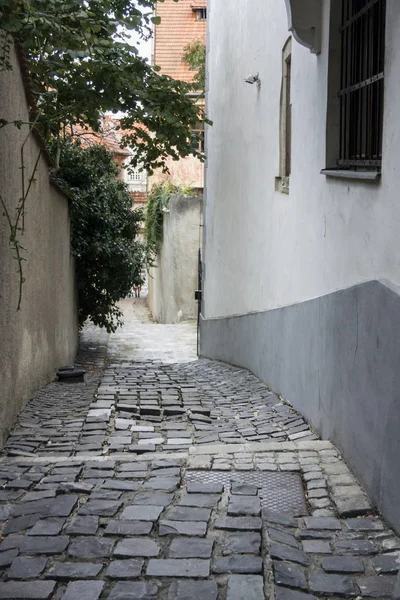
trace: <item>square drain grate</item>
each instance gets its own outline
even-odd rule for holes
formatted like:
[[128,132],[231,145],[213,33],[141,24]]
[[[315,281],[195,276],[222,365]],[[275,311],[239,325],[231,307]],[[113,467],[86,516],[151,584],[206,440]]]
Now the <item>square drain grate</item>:
[[269,509],[273,511],[280,512],[290,513],[295,516],[305,516],[309,514],[304,494],[302,481],[300,475],[296,473],[274,472],[232,471],[186,471],[185,478],[185,483],[191,482],[202,483],[224,483],[225,491],[229,491],[232,482],[237,482],[250,484],[258,486],[262,508]]

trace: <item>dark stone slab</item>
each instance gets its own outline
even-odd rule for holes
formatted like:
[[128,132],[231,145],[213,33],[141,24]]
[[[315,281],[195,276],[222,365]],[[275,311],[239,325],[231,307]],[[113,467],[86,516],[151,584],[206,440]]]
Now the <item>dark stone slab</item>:
[[205,578],[209,576],[210,572],[210,560],[190,559],[150,559],[147,569],[147,575],[151,577],[184,577]]
[[281,587],[275,587],[275,600],[320,600],[316,596],[306,593]]
[[120,491],[136,491],[138,488],[138,482],[124,481],[111,479],[106,481],[101,485],[101,489],[115,490]]
[[193,522],[185,521],[177,521],[161,520],[159,523],[159,536],[170,535],[200,536],[205,536],[207,529],[207,523],[198,521]]
[[103,563],[93,563],[87,562],[83,563],[75,562],[54,562],[45,575],[46,578],[68,581],[74,579],[84,579],[95,578],[100,572],[103,567]]
[[305,571],[304,569],[294,564],[277,561],[274,561],[274,565],[275,581],[277,585],[301,589],[307,589],[307,583]]
[[166,515],[166,519],[170,520],[185,521],[199,521],[204,522],[209,520],[211,515],[211,509],[205,508],[199,508],[179,506],[172,507],[174,508],[169,509]]
[[228,556],[215,559],[213,567],[213,572],[216,573],[262,573],[262,558],[257,556],[249,555],[242,555],[240,556]]
[[286,544],[294,547],[299,549],[299,543],[294,536],[286,531],[283,531],[279,529],[272,528],[268,528],[268,534],[271,540],[277,542]]
[[118,582],[113,588],[107,600],[156,600],[158,591],[158,586],[152,583],[138,582]]
[[66,534],[73,535],[95,535],[97,531],[99,522],[99,518],[96,516],[77,516],[68,524],[64,531]]
[[153,477],[143,485],[143,490],[158,490],[167,492],[172,492],[176,490],[179,484],[180,480],[179,478],[159,477]]
[[147,535],[150,533],[153,526],[153,523],[149,521],[135,521],[115,520],[109,522],[104,532],[104,536],[116,536],[114,535],[123,536],[128,536]]
[[322,530],[330,530],[332,531],[341,530],[341,524],[339,520],[334,518],[326,517],[306,517],[305,520],[306,527],[309,529]]
[[172,542],[170,547],[169,556],[171,558],[210,558],[211,556],[214,543],[214,540],[197,537],[193,538],[187,537],[189,538],[175,538]]
[[7,579],[27,579],[38,578],[40,574],[44,571],[48,559],[40,557],[16,557],[13,561],[10,567],[7,572]]
[[259,554],[261,545],[261,534],[254,532],[235,532],[226,534],[222,543],[222,554]]
[[27,531],[27,535],[38,536],[53,536],[58,535],[61,531],[65,523],[65,518],[49,517],[51,518],[41,519],[37,521],[33,528]]
[[368,555],[374,554],[378,552],[378,547],[373,541],[369,540],[357,540],[351,540],[339,541],[335,543],[335,547],[338,554]]
[[239,495],[235,496],[231,496],[228,506],[228,516],[244,516],[249,515],[256,516],[260,515],[261,511],[261,506],[260,499],[256,496],[250,496]]
[[49,488],[49,490],[39,491],[34,491],[26,493],[20,501],[21,502],[29,502],[48,498],[52,498],[56,496],[56,490],[54,489],[50,490]]
[[158,543],[151,539],[141,538],[128,538],[118,542],[114,550],[114,556],[123,558],[130,557],[155,557],[159,555],[160,551],[160,547]]
[[272,558],[280,560],[294,562],[306,566],[309,564],[309,559],[305,552],[292,547],[274,542],[271,545],[270,550],[270,554]]
[[357,583],[361,591],[363,597],[374,598],[391,597],[393,592],[396,580],[396,576],[383,575],[378,576],[362,577],[357,579]]
[[14,508],[13,516],[19,516],[38,513],[43,517],[68,517],[74,508],[78,500],[78,496],[70,494],[72,495],[65,495],[54,498],[44,499],[20,504]]
[[72,539],[72,540],[68,549],[68,553],[70,556],[84,558],[105,558],[110,556],[115,540],[106,538],[100,538],[92,536],[83,536]]
[[58,493],[69,493],[71,492],[87,494],[90,493],[94,486],[92,484],[85,482],[63,482],[58,485]]
[[97,490],[93,492],[92,492],[90,496],[91,501],[92,500],[119,500],[122,495],[122,491],[108,490]]
[[287,527],[297,527],[297,520],[293,517],[286,513],[275,512],[268,509],[262,509],[262,515],[263,519],[269,522],[281,525]]
[[203,508],[212,508],[216,507],[220,499],[220,495],[214,494],[198,494],[190,493],[192,494],[187,494],[181,498],[179,505],[181,506],[185,506]]
[[383,530],[383,524],[381,520],[377,518],[354,518],[352,519],[347,519],[345,522],[347,526],[350,530],[363,531],[372,531]]
[[221,494],[224,488],[223,484],[215,483],[208,483],[188,482],[187,485],[187,492],[190,494],[194,493],[195,494]]
[[231,494],[234,495],[257,496],[258,492],[258,487],[254,485],[248,484],[236,483],[232,483],[231,490]]
[[106,576],[112,579],[130,579],[140,577],[144,562],[143,560],[113,560],[110,564],[106,572]]
[[8,535],[14,533],[18,533],[26,530],[34,526],[40,518],[40,514],[28,514],[30,515],[15,517],[17,518],[11,518],[3,530],[3,535]]
[[50,600],[52,597],[56,583],[55,581],[30,581],[28,582],[12,581],[0,582],[0,599],[7,600]]
[[398,573],[400,566],[400,552],[395,552],[377,556],[371,561],[377,574],[386,573]]
[[104,586],[104,582],[100,581],[76,581],[68,583],[66,591],[61,600],[75,600],[79,599],[90,600],[98,600],[101,594],[102,590]]
[[17,555],[18,555],[19,551],[19,550],[15,548],[16,549],[11,549],[7,551],[1,552],[0,553],[0,567],[2,567],[9,566]]
[[306,540],[302,542],[303,549],[306,553],[323,554],[331,554],[331,549],[329,541],[315,540]]
[[257,517],[218,517],[215,522],[215,529],[237,530],[260,531],[262,527],[262,523],[261,518]]
[[185,581],[176,581],[171,584],[168,594],[168,600],[217,600],[218,592],[218,587],[216,581],[192,581],[189,580]]
[[0,543],[0,552],[5,552],[3,551],[13,549],[15,548],[19,548],[22,541],[26,538],[22,535],[13,534],[8,536]]
[[364,572],[365,568],[362,560],[358,558],[352,557],[333,556],[322,559],[321,565],[324,570],[328,573],[351,573]]
[[172,503],[174,495],[171,493],[160,493],[144,492],[140,492],[135,495],[133,501],[133,505],[143,505],[160,506],[165,507]]
[[90,500],[79,509],[79,515],[109,516],[110,517],[114,516],[122,506],[122,503],[117,501],[99,500]]
[[346,595],[357,595],[358,591],[356,583],[348,577],[340,575],[322,574],[311,574],[309,582],[310,588],[311,591],[319,594]]
[[70,539],[66,536],[29,536],[31,537],[26,537],[21,541],[20,548],[20,552],[24,554],[40,554],[53,555],[62,553],[67,547]]
[[125,508],[121,515],[121,519],[129,520],[131,521],[135,520],[142,521],[153,521],[157,520],[161,513],[163,512],[164,508],[163,506],[145,505],[133,505]]
[[254,575],[232,575],[228,578],[227,595],[227,600],[264,600],[264,585],[262,576]]

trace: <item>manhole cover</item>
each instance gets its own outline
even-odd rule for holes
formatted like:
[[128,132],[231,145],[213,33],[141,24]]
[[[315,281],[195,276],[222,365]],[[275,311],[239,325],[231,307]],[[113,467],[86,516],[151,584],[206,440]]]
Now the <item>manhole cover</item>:
[[290,513],[295,516],[304,516],[308,515],[301,477],[296,473],[269,472],[231,471],[186,471],[185,478],[185,482],[218,483],[223,483],[226,491],[228,491],[232,481],[257,485],[259,488],[259,493],[262,507],[273,511]]

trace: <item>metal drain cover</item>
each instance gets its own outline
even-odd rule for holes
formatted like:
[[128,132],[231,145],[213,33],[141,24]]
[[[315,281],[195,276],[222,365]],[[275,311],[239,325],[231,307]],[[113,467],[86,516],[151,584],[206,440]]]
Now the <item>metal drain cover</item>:
[[295,516],[304,516],[308,515],[308,511],[304,494],[302,481],[300,475],[296,473],[275,472],[231,471],[186,471],[185,478],[185,483],[190,482],[213,483],[224,483],[225,491],[229,491],[231,482],[237,482],[258,485],[262,508],[269,509],[273,511],[280,512],[290,513]]

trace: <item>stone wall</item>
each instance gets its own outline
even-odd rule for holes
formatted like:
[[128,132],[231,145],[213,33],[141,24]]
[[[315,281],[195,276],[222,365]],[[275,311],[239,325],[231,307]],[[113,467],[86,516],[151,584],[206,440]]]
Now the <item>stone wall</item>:
[[[25,187],[31,178],[36,160],[41,153],[31,190],[26,203],[24,231],[19,233],[24,252],[23,274],[26,280],[23,284],[21,309],[17,311],[19,290],[18,263],[13,257],[13,251],[9,244],[10,231],[2,208],[0,215],[0,376],[1,385],[0,406],[0,447],[3,443],[19,410],[24,406],[34,391],[54,378],[57,366],[73,362],[78,342],[77,311],[74,266],[70,245],[70,225],[68,199],[49,181],[49,161],[37,136],[30,135],[24,149]],[[15,214],[15,208],[21,195],[21,149],[28,132],[28,126],[23,125],[20,130],[12,124],[0,129],[0,194],[12,219]],[[28,122],[29,80],[15,50],[11,57],[14,70],[0,73],[0,105],[1,117],[9,121],[16,119]]]
[[198,282],[198,251],[200,244],[202,201],[202,196],[175,196],[171,198],[169,205],[169,212],[164,214],[164,232],[162,248],[157,261],[157,268],[152,269],[148,280],[149,290],[148,304],[153,316],[158,322],[167,323],[176,323],[184,320],[195,319],[197,315],[197,304],[194,297]]

